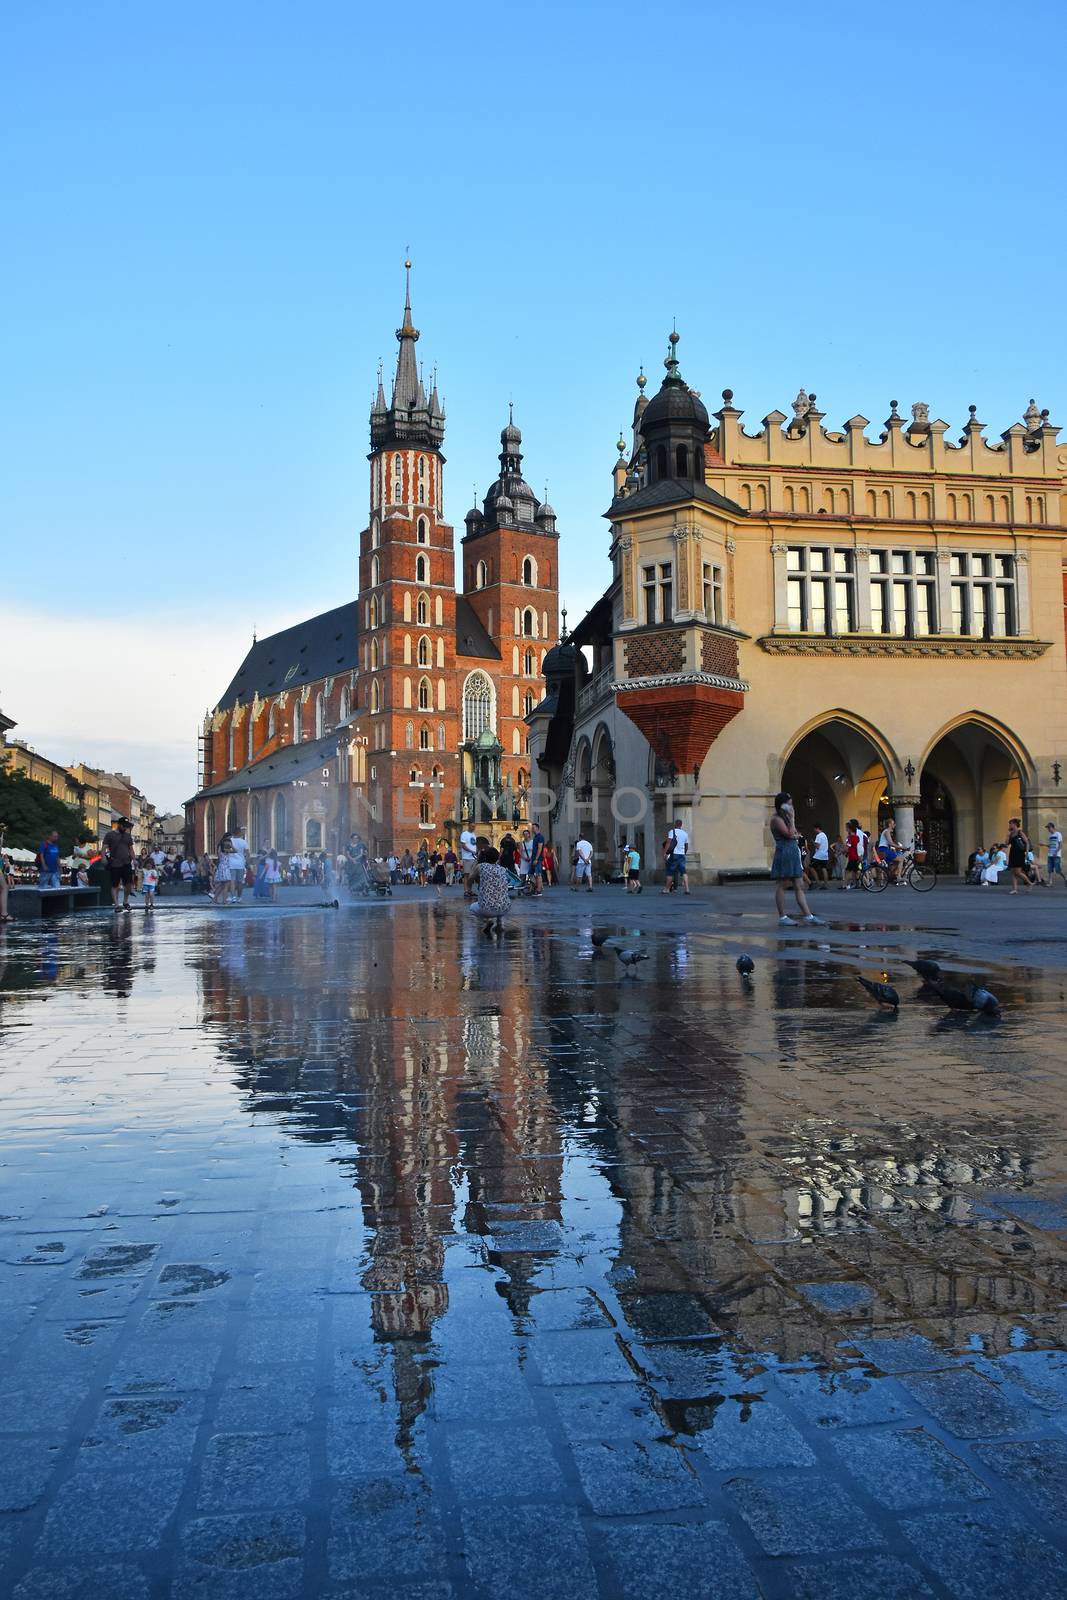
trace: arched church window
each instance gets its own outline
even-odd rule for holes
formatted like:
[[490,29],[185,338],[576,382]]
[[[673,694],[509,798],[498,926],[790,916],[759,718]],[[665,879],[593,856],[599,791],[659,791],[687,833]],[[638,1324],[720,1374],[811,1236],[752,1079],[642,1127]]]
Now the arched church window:
[[253,759],[254,747],[254,717],[250,707],[248,715],[247,731],[246,754],[246,761],[250,764]]
[[372,555],[370,567],[370,583],[372,587],[376,587],[380,582],[380,564],[379,557],[376,553]]
[[417,600],[416,615],[418,624],[422,626],[428,625],[429,621],[429,598],[425,595],[420,595]]
[[379,667],[379,647],[378,640],[375,638],[370,641],[370,664],[373,669]]
[[532,693],[528,692],[523,696],[523,712],[524,716],[528,716],[532,712],[534,705],[534,697]]
[[444,750],[446,746],[446,733],[444,723],[439,723],[437,727],[437,749]]
[[522,614],[522,634],[526,637],[537,637],[537,632],[536,615],[532,608],[526,608]]
[[534,674],[534,654],[532,650],[526,650],[524,657],[524,671],[525,675],[530,676]]
[[378,603],[377,596],[372,596],[369,603],[368,618],[370,628],[376,628],[378,625]]
[[372,713],[376,713],[380,711],[381,707],[381,699],[380,688],[378,680],[374,679],[371,684],[370,707]]
[[532,557],[528,555],[524,559],[522,565],[522,583],[526,586],[532,586],[536,585],[536,566]]
[[488,571],[486,562],[482,560],[478,562],[476,572],[476,587],[480,589],[486,586],[488,579]]
[[216,834],[216,816],[213,802],[209,802],[205,812],[204,847],[208,853],[214,853],[217,841]]
[[235,731],[232,713],[228,728],[227,743],[227,752],[228,770],[233,770],[235,766]]
[[429,583],[429,569],[428,558],[423,554],[418,554],[416,562],[416,581],[421,584]]
[[418,645],[418,664],[424,667],[432,665],[432,647],[431,642],[428,636],[423,635],[419,640]]
[[419,749],[425,751],[432,749],[431,731],[428,725],[424,724],[420,726],[419,735]]
[[683,445],[679,445],[676,450],[676,470],[678,477],[685,479],[689,476],[689,459],[687,447]]
[[428,544],[428,523],[424,517],[419,517],[417,527],[417,541],[420,545],[424,545]]
[[486,674],[480,671],[474,671],[467,677],[463,693],[463,739],[468,742],[475,740],[492,722],[492,685]]
[[656,455],[656,475],[657,479],[662,479],[667,477],[667,452],[666,447],[661,445],[657,448]]
[[315,738],[323,738],[325,731],[325,699],[321,690],[316,698],[315,707]]
[[413,722],[409,720],[405,726],[405,748],[412,748],[414,745],[414,727]]
[[351,696],[349,686],[345,684],[342,688],[339,701],[339,719],[344,722],[349,717],[351,710]]
[[420,709],[432,709],[432,686],[429,678],[424,677],[419,680],[418,695],[418,704]]
[[292,740],[294,744],[300,744],[302,737],[301,708],[300,700],[298,696],[294,705],[293,720],[293,731]]
[[429,796],[424,794],[420,800],[420,823],[428,825],[431,821],[431,804]]
[[268,740],[272,739],[276,736],[277,728],[277,707],[276,702],[272,702],[268,714],[268,723],[267,734]]
[[372,549],[378,549],[380,542],[380,526],[378,517],[376,516],[372,519],[371,528],[371,545]]

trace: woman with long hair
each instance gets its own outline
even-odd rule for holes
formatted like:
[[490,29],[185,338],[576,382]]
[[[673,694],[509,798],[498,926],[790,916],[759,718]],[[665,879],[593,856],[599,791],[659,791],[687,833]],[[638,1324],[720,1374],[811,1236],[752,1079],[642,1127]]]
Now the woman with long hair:
[[775,883],[775,899],[780,925],[796,925],[797,920],[786,913],[786,891],[791,888],[804,923],[811,925],[822,923],[811,911],[804,890],[804,868],[799,840],[801,836],[796,826],[792,797],[786,792],[781,792],[775,796],[774,811],[769,820],[769,826],[775,848],[771,869],[771,876]]

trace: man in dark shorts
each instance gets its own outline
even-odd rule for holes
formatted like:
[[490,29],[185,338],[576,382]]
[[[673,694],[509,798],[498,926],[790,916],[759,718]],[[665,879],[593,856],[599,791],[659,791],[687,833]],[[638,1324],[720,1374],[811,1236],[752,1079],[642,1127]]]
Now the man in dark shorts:
[[[130,911],[130,894],[134,881],[134,843],[130,820],[120,817],[114,826],[105,836],[102,842],[103,859],[109,875],[114,913]],[[119,893],[121,887],[123,894],[123,905],[119,905]]]

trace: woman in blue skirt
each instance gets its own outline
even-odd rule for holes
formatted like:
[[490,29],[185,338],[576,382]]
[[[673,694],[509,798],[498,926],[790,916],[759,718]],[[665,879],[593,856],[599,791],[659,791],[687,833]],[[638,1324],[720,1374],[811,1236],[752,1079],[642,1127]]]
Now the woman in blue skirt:
[[822,921],[811,912],[804,890],[804,877],[798,830],[795,825],[794,808],[791,796],[784,791],[775,796],[773,813],[768,823],[775,847],[770,876],[775,883],[775,897],[780,925],[795,926],[798,920],[786,914],[786,890],[792,888],[803,922],[810,925],[821,925]]

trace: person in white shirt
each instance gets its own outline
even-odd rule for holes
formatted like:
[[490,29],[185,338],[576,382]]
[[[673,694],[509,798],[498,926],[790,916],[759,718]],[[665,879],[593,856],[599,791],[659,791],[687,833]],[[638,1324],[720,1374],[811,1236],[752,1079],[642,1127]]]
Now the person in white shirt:
[[524,829],[516,863],[520,878],[526,879],[529,875],[533,852],[533,841],[530,829],[528,827]]
[[1064,874],[1062,866],[1062,833],[1058,829],[1055,821],[1050,820],[1046,823],[1047,841],[1047,886],[1052,887],[1054,876],[1059,875],[1067,887],[1067,878]]
[[468,822],[461,831],[459,838],[459,848],[460,868],[463,880],[465,900],[471,900],[473,896],[472,877],[477,864],[478,848],[477,837]]
[[830,848],[828,836],[821,826],[817,826],[813,841],[812,852],[809,871],[815,884],[827,889],[830,876]]
[[592,870],[593,848],[591,843],[580,833],[574,848],[572,881],[571,885],[572,891],[576,891],[584,880],[588,892],[592,892]]
[[686,896],[690,893],[687,870],[687,859],[689,844],[689,836],[680,819],[676,818],[665,845],[665,864],[667,883],[662,893],[667,894],[674,892],[681,881]]
[[239,829],[229,836],[233,853],[230,858],[231,884],[237,899],[241,899],[245,885],[249,844]]
[[885,824],[881,832],[878,843],[878,853],[883,863],[889,870],[891,878],[896,882],[900,882],[900,872],[902,864],[898,851],[898,846],[895,834],[895,822],[890,818]]

